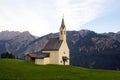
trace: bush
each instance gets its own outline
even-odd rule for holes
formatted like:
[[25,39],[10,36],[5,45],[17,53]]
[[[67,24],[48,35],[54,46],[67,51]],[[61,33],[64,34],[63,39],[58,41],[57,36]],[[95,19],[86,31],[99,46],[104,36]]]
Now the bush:
[[11,53],[6,52],[1,54],[1,58],[15,58],[15,56]]

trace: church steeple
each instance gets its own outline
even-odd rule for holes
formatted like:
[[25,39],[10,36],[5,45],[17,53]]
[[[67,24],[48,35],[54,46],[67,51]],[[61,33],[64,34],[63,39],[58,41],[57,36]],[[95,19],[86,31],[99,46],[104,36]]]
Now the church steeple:
[[66,28],[64,22],[64,17],[62,17],[62,20],[60,28],[59,37],[60,40],[66,41]]
[[61,26],[61,28],[65,28],[64,20],[64,16],[62,19]]

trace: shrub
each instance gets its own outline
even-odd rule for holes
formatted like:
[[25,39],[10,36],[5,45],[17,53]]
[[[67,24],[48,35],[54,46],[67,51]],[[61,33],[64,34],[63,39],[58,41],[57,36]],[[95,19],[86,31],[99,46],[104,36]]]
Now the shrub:
[[15,56],[11,53],[5,52],[1,54],[1,58],[15,58]]

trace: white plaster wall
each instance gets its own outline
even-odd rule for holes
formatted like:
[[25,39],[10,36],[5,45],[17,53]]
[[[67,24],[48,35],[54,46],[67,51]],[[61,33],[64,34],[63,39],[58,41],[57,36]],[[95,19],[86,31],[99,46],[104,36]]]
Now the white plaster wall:
[[35,64],[38,64],[43,65],[44,63],[44,59],[35,59]]
[[49,58],[49,64],[58,64],[59,62],[58,58],[59,59],[58,57],[60,56],[58,56],[59,52],[60,51],[41,51],[44,53],[50,53],[50,58],[49,56],[50,60]]
[[[63,42],[60,48],[59,53],[59,64],[63,65],[63,62],[62,57],[65,56],[69,58],[67,62],[64,63],[67,65],[71,64],[70,63],[69,50],[68,46],[67,45],[66,41],[63,41]],[[62,60],[62,64],[61,62]]]

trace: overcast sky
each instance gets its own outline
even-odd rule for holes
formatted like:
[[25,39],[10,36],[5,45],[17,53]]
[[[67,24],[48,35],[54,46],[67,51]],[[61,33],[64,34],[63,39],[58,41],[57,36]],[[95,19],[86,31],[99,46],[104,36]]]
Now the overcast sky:
[[58,32],[61,24],[61,20],[64,13],[65,26],[66,25],[67,30],[78,30],[85,29],[92,30],[99,33],[108,32],[115,32],[120,31],[120,0],[0,0],[0,31],[6,31],[4,30],[15,31],[28,31],[34,35],[39,36],[45,35],[45,34]]

